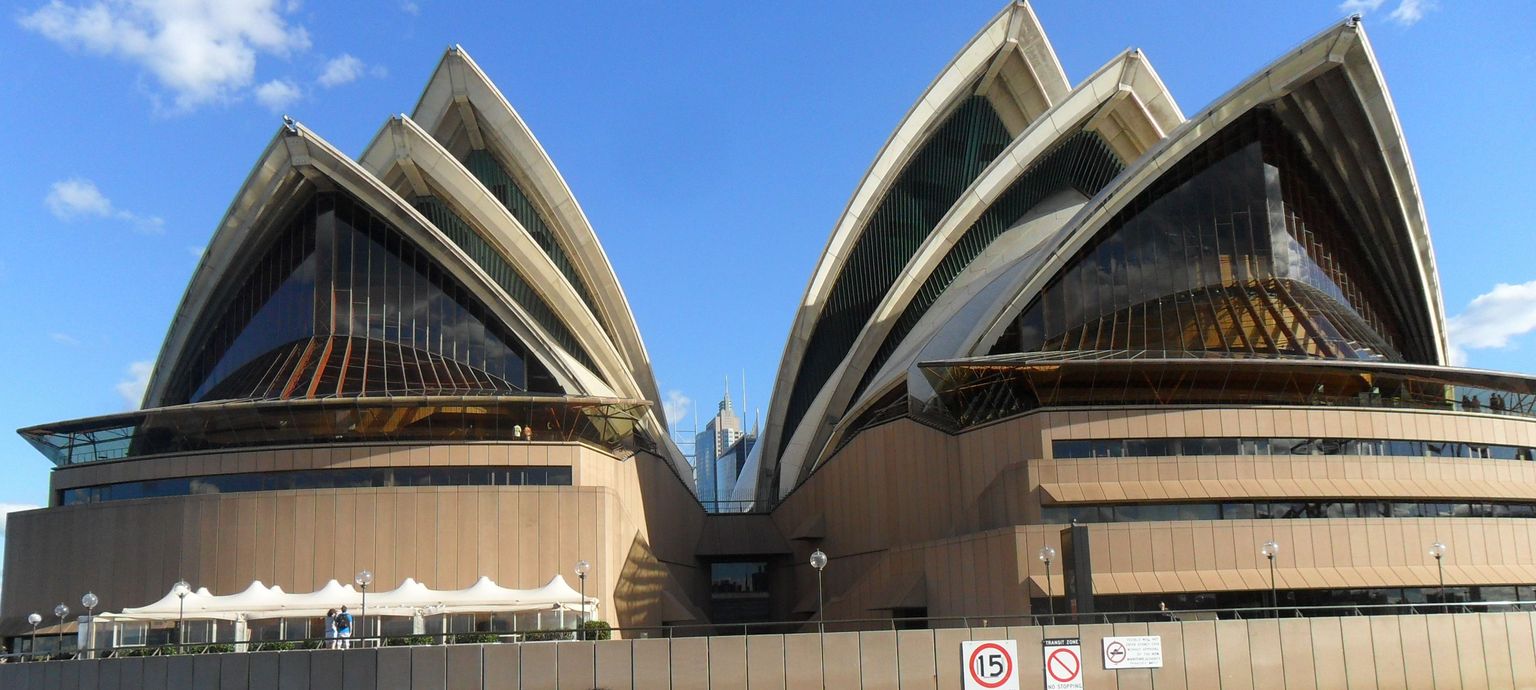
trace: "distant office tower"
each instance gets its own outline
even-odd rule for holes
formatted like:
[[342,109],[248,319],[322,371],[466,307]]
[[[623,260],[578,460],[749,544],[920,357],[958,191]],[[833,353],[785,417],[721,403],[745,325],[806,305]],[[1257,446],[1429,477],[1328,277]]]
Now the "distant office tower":
[[723,400],[719,403],[718,412],[695,437],[695,477],[701,501],[708,502],[728,497],[736,479],[733,472],[729,484],[722,484],[717,471],[717,461],[743,436],[741,419],[735,414],[727,385]]
[[743,469],[759,435],[755,428],[751,431],[738,434],[734,442],[717,455],[715,462],[715,488],[717,504],[713,507],[705,507],[716,512],[739,512],[748,502],[734,500],[733,493],[743,473]]

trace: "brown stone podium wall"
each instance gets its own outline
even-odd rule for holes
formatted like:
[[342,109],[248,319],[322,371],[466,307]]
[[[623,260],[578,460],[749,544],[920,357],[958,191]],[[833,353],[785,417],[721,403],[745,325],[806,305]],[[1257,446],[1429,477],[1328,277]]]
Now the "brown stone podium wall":
[[[1466,689],[1536,687],[1536,614],[1498,613],[1178,622],[1138,624],[921,630],[571,642],[386,648],[375,650],[267,652],[0,665],[0,686],[8,690],[173,690],[202,689],[489,690],[653,690],[790,690],[798,688],[959,690],[962,640],[1015,639],[1018,645],[1021,689],[1042,689],[1041,637],[1081,637],[1085,687],[1094,690],[1198,690],[1455,688]],[[1104,671],[1099,651],[1105,635],[1161,635],[1165,664],[1159,669]]]
[[413,446],[336,446],[174,456],[56,469],[53,490],[113,482],[250,472],[378,467],[571,466],[573,486],[425,486],[264,491],[111,501],[13,513],[8,523],[1,635],[25,634],[28,611],[50,612],[61,601],[75,608],[83,592],[94,591],[106,612],[144,605],[162,598],[179,577],[220,596],[244,591],[254,579],[296,593],[318,590],[333,578],[346,585],[365,567],[375,572],[375,591],[394,589],[407,576],[436,589],[467,588],[483,575],[509,588],[540,588],[558,573],[576,588],[573,566],[580,559],[592,563],[586,592],[600,599],[600,615],[617,625],[658,625],[666,613],[664,591],[677,601],[703,600],[706,579],[691,563],[704,512],[682,481],[655,456],[617,457],[574,442]]

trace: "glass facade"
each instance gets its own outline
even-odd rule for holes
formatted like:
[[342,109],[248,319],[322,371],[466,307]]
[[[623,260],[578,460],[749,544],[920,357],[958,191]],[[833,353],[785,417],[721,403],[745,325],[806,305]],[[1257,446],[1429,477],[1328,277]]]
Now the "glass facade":
[[960,273],[995,240],[1013,227],[1041,202],[1062,191],[1071,189],[1091,199],[1124,169],[1124,165],[1097,133],[1084,131],[1074,135],[1047,152],[1003,192],[960,237],[926,279],[892,327],[865,373],[851,401],[855,400],[911,330]]
[[216,400],[317,398],[343,396],[542,392],[561,392],[553,378],[468,290],[398,231],[343,192],[315,194],[297,212],[219,310],[209,311],[215,321],[197,330],[201,338],[189,344],[168,389],[166,404]]
[[[832,284],[791,388],[783,428],[793,430],[819,391],[844,357],[873,312],[919,247],[964,191],[1005,148],[1012,138],[985,96],[972,96],[956,107],[905,165],[872,211]],[[784,433],[778,453],[788,444],[790,433]]]
[[465,166],[519,222],[561,272],[606,330],[604,315],[575,262],[563,246],[535,203],[497,158],[488,150],[476,149],[468,152],[463,162]]
[[337,398],[293,401],[216,403],[154,409],[22,429],[19,433],[58,466],[120,460],[173,453],[193,453],[257,447],[417,442],[580,442],[611,451],[655,450],[655,444],[639,426],[649,406],[647,402],[543,396],[489,397],[466,398]]
[[1536,449],[1520,446],[1439,441],[1327,438],[1261,438],[1216,437],[1212,438],[1156,438],[1132,439],[1056,440],[1051,444],[1054,459],[1205,456],[1341,455],[1369,456],[1475,458],[1530,461],[1536,458]]
[[597,375],[599,370],[579,341],[534,287],[520,274],[482,233],[467,222],[442,199],[430,196],[417,198],[414,205],[478,265],[563,349],[590,371]]
[[1415,365],[1319,360],[1264,359],[1222,353],[1188,354],[1182,359],[1136,359],[1145,353],[1107,352],[1070,354],[1042,353],[921,364],[923,373],[938,395],[915,405],[912,414],[927,423],[949,429],[964,428],[1047,407],[1098,406],[1267,405],[1410,409],[1536,416],[1536,379],[1516,375]]
[[1449,517],[1504,518],[1536,518],[1536,504],[1511,502],[1478,502],[1474,503],[1405,501],[1312,500],[1303,501],[1160,503],[1136,504],[1080,504],[1044,506],[1041,512],[1041,524],[1132,522],[1251,519],[1388,518],[1445,518]]
[[1233,352],[1259,356],[1433,362],[1433,353],[1404,352],[1403,328],[1364,260],[1365,248],[1293,138],[1273,114],[1257,109],[1228,127],[1185,157],[1116,215],[1045,286],[992,347],[992,353],[1106,351],[1133,353]]
[[59,505],[70,505],[150,498],[266,491],[427,486],[568,486],[572,484],[573,470],[568,466],[542,466],[538,467],[433,467],[371,468],[225,474],[115,483],[68,489],[59,492]]
[[[1513,603],[1536,601],[1536,587],[1528,585],[1502,585],[1504,586],[1377,588],[1310,589],[1278,589],[1278,602],[1281,607],[1331,607],[1384,606],[1379,609],[1368,608],[1340,610],[1282,610],[1282,616],[1401,615],[1410,611],[1392,606],[1428,604],[1427,608],[1414,608],[1413,613],[1446,613],[1438,604],[1485,602],[1504,603],[1475,607],[1474,612],[1496,612],[1530,610],[1529,603],[1523,606]],[[1152,612],[1135,618],[1108,618],[1112,622],[1175,620],[1192,620],[1179,617],[1178,611],[1222,609],[1258,609],[1271,607],[1271,590],[1259,590],[1207,592],[1174,592],[1126,595],[1094,595],[1096,612]],[[1050,609],[1045,598],[1031,598],[1031,611],[1040,614]],[[1260,618],[1272,615],[1268,612],[1244,612],[1243,618]],[[1221,618],[1234,617],[1231,612],[1222,612]],[[1167,613],[1158,613],[1162,605],[1169,609]],[[1449,612],[1462,612],[1450,605]],[[1057,610],[1062,608],[1058,597]]]

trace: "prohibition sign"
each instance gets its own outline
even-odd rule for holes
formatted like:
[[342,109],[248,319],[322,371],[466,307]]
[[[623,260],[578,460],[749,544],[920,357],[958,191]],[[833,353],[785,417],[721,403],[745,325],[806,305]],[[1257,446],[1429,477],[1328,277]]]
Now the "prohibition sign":
[[[971,653],[967,661],[967,672],[970,676],[970,680],[984,688],[999,688],[1009,681],[1014,671],[1014,664],[1012,656],[1004,647],[995,643],[988,643],[977,646]],[[994,679],[990,680],[982,676],[984,670],[978,668],[977,659],[985,650],[1002,657],[1005,663],[1004,671]]]
[[1111,643],[1106,647],[1105,652],[1106,657],[1110,662],[1118,664],[1124,661],[1127,655],[1127,650],[1124,644],[1117,641]]
[[1068,648],[1061,648],[1052,652],[1049,656],[1046,663],[1046,670],[1052,679],[1060,683],[1069,683],[1077,680],[1080,669],[1080,660],[1077,653]]

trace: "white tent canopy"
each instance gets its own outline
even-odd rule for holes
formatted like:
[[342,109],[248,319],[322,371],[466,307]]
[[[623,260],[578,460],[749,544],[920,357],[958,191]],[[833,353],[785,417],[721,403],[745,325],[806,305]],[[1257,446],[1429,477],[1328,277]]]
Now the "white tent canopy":
[[[358,613],[363,603],[362,594],[353,587],[331,580],[320,590],[308,593],[286,593],[278,586],[268,587],[255,580],[244,592],[216,597],[203,587],[187,594],[182,602],[173,590],[157,601],[142,607],[128,608],[119,613],[103,613],[98,617],[106,621],[142,621],[175,620],[183,616],[188,619],[224,620],[321,617],[330,609],[345,606]],[[543,587],[523,590],[503,588],[484,576],[469,588],[457,590],[434,590],[409,578],[394,590],[369,593],[367,600],[367,616],[413,616],[423,613],[495,613],[559,609],[583,611],[582,595],[557,574]],[[586,597],[585,609],[589,614],[595,610],[597,598]]]

